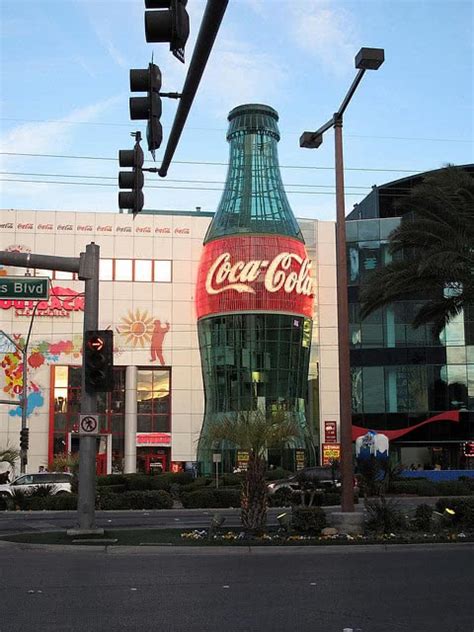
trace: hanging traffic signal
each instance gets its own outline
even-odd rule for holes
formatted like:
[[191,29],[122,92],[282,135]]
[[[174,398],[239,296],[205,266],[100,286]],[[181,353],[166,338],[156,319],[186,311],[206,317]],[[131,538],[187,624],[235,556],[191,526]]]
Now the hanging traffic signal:
[[144,201],[143,189],[144,183],[144,176],[142,168],[144,161],[144,155],[139,143],[141,139],[141,135],[138,131],[135,135],[137,139],[133,150],[119,150],[119,167],[132,167],[132,171],[120,171],[118,181],[120,189],[132,189],[129,191],[120,191],[118,197],[118,205],[120,209],[127,209],[131,210],[134,216],[143,209]]
[[113,391],[113,334],[112,330],[91,330],[86,332],[86,338],[84,344],[84,358],[85,386],[87,393],[108,392]]
[[148,9],[158,9],[160,10],[145,11],[145,34],[147,43],[160,42],[169,42],[172,54],[179,60],[184,63],[185,45],[189,35],[189,16],[185,8],[188,0],[145,0],[145,7]]
[[24,428],[20,430],[20,448],[25,451],[28,450],[29,446],[29,430],[28,428]]
[[134,69],[130,70],[130,92],[147,92],[147,97],[131,97],[129,102],[130,116],[131,120],[147,120],[147,136],[148,150],[154,155],[155,150],[159,148],[162,142],[163,133],[160,121],[162,110],[162,102],[159,94],[162,83],[162,78],[160,69],[157,65],[150,63],[147,69]]

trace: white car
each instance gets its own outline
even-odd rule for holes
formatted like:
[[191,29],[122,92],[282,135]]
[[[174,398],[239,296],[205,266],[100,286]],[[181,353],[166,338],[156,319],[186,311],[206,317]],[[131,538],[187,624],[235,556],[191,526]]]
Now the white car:
[[12,496],[16,490],[20,491],[26,494],[32,494],[37,488],[51,487],[51,495],[69,494],[72,493],[72,475],[68,473],[56,472],[44,472],[46,473],[28,474],[22,475],[14,480],[12,483],[0,485],[0,496]]

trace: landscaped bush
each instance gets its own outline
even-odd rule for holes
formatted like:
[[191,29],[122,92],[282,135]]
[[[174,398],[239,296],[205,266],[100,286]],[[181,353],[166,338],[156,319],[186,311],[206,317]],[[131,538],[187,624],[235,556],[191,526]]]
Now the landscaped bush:
[[7,497],[3,496],[0,496],[0,511],[2,511],[8,509],[8,504]]
[[414,519],[414,525],[415,529],[422,531],[429,531],[432,525],[433,508],[429,505],[425,504],[421,504],[416,507]]
[[180,496],[184,493],[192,492],[204,489],[205,488],[213,483],[212,479],[204,477],[199,477],[191,483],[184,485],[180,486]]
[[474,530],[474,498],[456,498],[448,499],[444,498],[438,500],[436,504],[436,510],[441,513],[443,513],[447,507],[455,512],[450,518],[450,521],[452,525],[468,530]]
[[172,509],[173,502],[170,494],[163,490],[141,490],[139,491],[129,491],[118,494],[105,494],[98,499],[98,508],[104,510],[162,509]]
[[282,487],[272,494],[268,494],[268,502],[270,506],[275,507],[285,507],[300,504],[301,500],[300,495],[293,492],[293,490],[287,487]]
[[292,509],[292,527],[297,533],[301,533],[315,535],[319,535],[321,531],[326,525],[326,516],[323,510],[318,507],[298,507]]
[[115,493],[121,493],[127,491],[126,485],[122,484],[117,484],[119,485],[108,485],[97,487],[97,494],[100,495]]
[[[73,494],[61,494],[53,496],[29,495],[24,498],[22,509],[32,511],[65,511],[77,509],[77,496]],[[13,509],[14,507],[19,505],[15,505],[13,500],[7,501]]]
[[97,476],[97,487],[109,486],[124,485],[126,484],[126,475],[122,474],[110,474],[108,475],[103,475]]
[[366,506],[367,516],[366,527],[369,532],[383,533],[384,534],[399,531],[406,526],[405,518],[399,508],[399,505],[394,500],[381,497],[376,499],[366,500]]
[[241,485],[243,479],[243,475],[241,474],[225,473],[222,477],[219,482],[220,485],[221,481],[223,486],[230,486],[237,487]]
[[469,495],[473,493],[469,484],[465,481],[443,481],[435,482],[424,479],[411,479],[413,480],[396,481],[391,483],[389,491],[395,494],[413,494],[421,496],[458,496]]
[[240,490],[214,489],[206,488],[204,489],[181,494],[181,500],[185,508],[217,508],[240,507]]

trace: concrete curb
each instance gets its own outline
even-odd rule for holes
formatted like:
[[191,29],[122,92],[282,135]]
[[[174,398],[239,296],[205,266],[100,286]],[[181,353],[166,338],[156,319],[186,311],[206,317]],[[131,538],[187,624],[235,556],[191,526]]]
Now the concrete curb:
[[281,545],[268,545],[242,546],[225,545],[207,546],[189,545],[183,546],[177,545],[135,546],[95,545],[70,545],[36,544],[5,541],[0,540],[0,549],[13,549],[29,551],[48,552],[67,551],[91,553],[100,552],[115,555],[176,555],[233,555],[306,554],[331,554],[338,553],[348,554],[400,552],[449,550],[458,549],[474,551],[474,542],[429,543],[397,544],[356,544],[300,545],[285,546]]

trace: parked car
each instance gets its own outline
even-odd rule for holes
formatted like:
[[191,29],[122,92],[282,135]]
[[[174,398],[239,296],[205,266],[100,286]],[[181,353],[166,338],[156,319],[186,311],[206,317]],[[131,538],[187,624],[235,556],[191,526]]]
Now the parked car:
[[51,495],[69,494],[72,493],[72,475],[68,473],[56,472],[45,472],[34,474],[25,474],[18,477],[10,484],[0,484],[0,496],[13,496],[13,493],[17,490],[29,495],[39,488],[51,487]]
[[323,490],[329,490],[341,487],[341,479],[340,474],[337,470],[334,472],[332,467],[318,466],[305,468],[285,479],[273,481],[266,486],[270,496],[280,489],[286,488],[295,491],[300,491],[303,481],[314,483],[315,486]]

